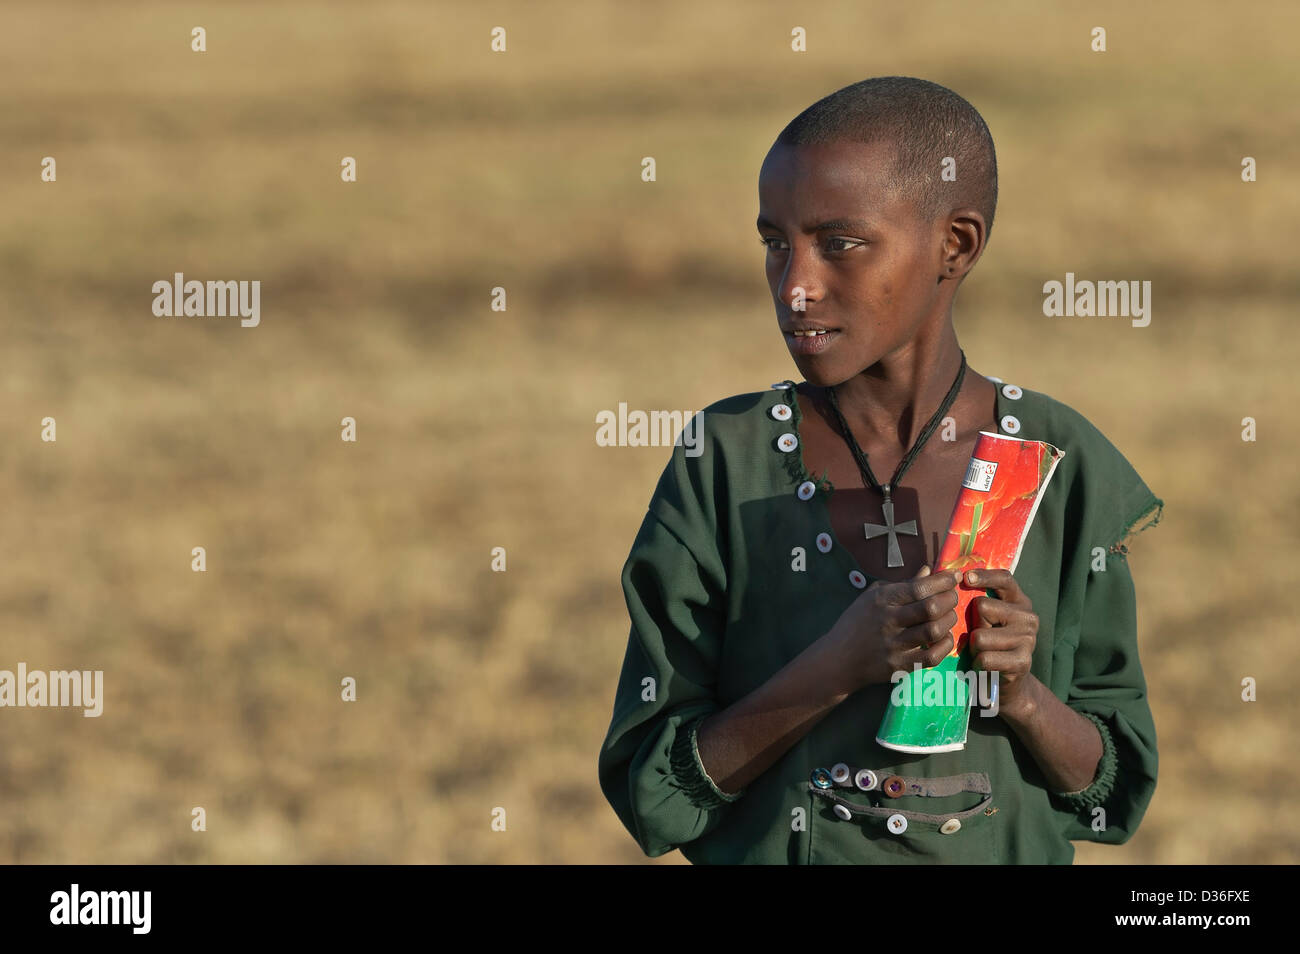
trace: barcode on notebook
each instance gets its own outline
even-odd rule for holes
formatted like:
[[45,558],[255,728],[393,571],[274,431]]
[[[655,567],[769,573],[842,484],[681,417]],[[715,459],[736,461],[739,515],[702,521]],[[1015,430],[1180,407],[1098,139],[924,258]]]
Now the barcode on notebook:
[[969,463],[967,472],[963,483],[963,487],[985,492],[990,490],[998,464],[995,462],[982,460],[973,457]]

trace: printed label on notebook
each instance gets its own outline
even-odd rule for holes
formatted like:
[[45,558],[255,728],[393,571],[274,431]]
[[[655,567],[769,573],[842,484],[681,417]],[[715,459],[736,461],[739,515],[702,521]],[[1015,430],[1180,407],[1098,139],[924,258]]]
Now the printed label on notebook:
[[998,465],[995,461],[987,461],[972,457],[969,463],[967,473],[961,485],[965,488],[987,492],[991,488]]

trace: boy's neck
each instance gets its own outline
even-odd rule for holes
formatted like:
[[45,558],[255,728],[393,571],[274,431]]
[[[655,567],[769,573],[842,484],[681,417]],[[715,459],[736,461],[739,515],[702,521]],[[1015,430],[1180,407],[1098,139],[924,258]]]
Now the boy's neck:
[[[931,417],[943,402],[957,375],[961,362],[960,348],[952,325],[948,324],[942,337],[930,340],[919,338],[838,386],[836,394],[843,415],[860,442],[881,445],[897,445],[904,453],[913,446]],[[965,392],[973,375],[969,366],[960,392]]]

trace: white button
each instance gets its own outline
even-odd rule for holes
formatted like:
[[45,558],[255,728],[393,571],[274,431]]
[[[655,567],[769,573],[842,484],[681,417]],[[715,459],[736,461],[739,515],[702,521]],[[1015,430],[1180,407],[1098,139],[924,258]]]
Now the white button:
[[1021,398],[1023,393],[1022,389],[1014,385],[1008,384],[1002,387],[1002,394],[1006,397],[1013,400],[1017,400]]
[[856,570],[852,570],[849,575],[849,579],[852,585],[857,588],[862,589],[866,588],[866,580],[864,575]]
[[905,832],[908,826],[907,819],[900,814],[892,814],[887,820],[887,826],[892,833],[897,834],[901,834]]
[[799,499],[806,501],[813,497],[816,491],[816,485],[811,481],[806,481],[798,487],[797,492]]
[[787,452],[793,451],[798,445],[797,437],[792,433],[786,433],[779,436],[777,441],[777,445],[782,451]]
[[846,785],[850,784],[851,776],[851,768],[845,763],[837,763],[831,769],[831,775],[833,782],[839,785]]
[[843,820],[848,821],[852,819],[852,812],[845,806],[841,804],[834,804],[834,811],[837,816]]
[[833,543],[831,536],[827,533],[823,532],[816,537],[816,545],[819,551],[823,553],[828,553],[832,549]]
[[940,829],[943,834],[952,834],[960,830],[961,826],[961,822],[955,818],[951,818],[944,822]]
[[779,390],[783,390],[788,388],[794,386],[794,382],[790,380],[774,383],[771,385],[771,389]]
[[776,420],[781,421],[789,420],[792,416],[792,410],[788,405],[779,403],[773,406],[770,411],[771,416]]
[[1014,434],[1020,431],[1020,424],[1019,419],[1011,415],[1007,415],[1002,418],[1000,424],[1001,428],[1009,434]]
[[855,775],[854,782],[855,786],[864,791],[868,791],[875,790],[878,784],[878,778],[874,772],[868,769],[862,769]]

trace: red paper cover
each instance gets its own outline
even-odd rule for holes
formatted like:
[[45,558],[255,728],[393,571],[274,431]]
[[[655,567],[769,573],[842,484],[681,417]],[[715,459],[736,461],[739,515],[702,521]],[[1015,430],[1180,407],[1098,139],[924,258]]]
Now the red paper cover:
[[[977,442],[934,570],[992,568],[1003,568],[1014,571],[1042,494],[1063,452],[1047,442],[1024,440],[981,431]],[[951,655],[959,655],[967,645],[970,629],[980,626],[978,618],[967,620],[971,600],[985,593],[984,587],[958,587],[957,624],[953,627],[954,649]]]

